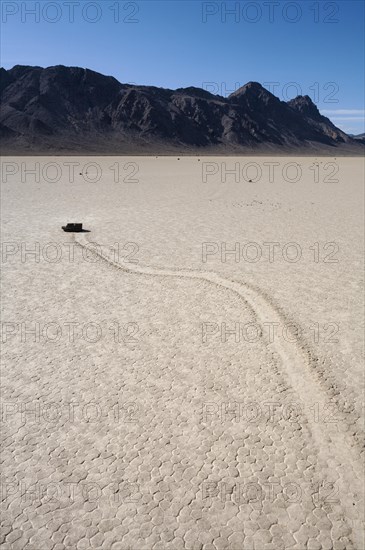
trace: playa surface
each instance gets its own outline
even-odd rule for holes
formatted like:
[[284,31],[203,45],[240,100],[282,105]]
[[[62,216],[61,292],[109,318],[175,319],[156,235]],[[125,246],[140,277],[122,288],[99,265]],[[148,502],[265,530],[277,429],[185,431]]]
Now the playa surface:
[[[2,224],[3,320],[2,399],[3,467],[2,490],[3,550],[181,550],[338,550],[363,550],[363,474],[361,455],[364,379],[362,364],[364,162],[361,158],[263,157],[6,157],[2,159]],[[62,224],[81,221],[88,233],[63,233]]]

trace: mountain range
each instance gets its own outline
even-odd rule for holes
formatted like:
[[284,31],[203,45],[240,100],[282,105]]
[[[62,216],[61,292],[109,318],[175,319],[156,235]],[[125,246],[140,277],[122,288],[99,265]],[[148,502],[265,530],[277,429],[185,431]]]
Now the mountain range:
[[18,65],[9,70],[0,69],[0,93],[1,97],[0,132],[3,154],[19,153],[40,154],[60,153],[139,154],[165,153],[232,154],[250,151],[327,151],[335,155],[337,151],[359,152],[363,150],[362,142],[347,135],[321,114],[309,96],[299,96],[287,102],[282,101],[256,82],[250,82],[225,98],[196,87],[181,88],[173,90],[150,86],[123,84],[114,78],[86,69],[76,67],[54,66],[46,68]]

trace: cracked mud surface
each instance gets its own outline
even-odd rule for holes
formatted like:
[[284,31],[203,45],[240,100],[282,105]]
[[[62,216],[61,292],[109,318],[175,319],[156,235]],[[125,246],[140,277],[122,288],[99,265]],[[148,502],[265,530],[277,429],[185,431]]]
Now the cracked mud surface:
[[[25,324],[27,331],[9,334],[3,348],[2,549],[51,550],[96,549],[117,550],[197,549],[201,550],[348,549],[361,550],[363,484],[360,447],[361,379],[356,334],[341,326],[340,343],[331,345],[321,340],[317,346],[304,337],[268,339],[265,335],[237,342],[235,333],[228,333],[224,342],[221,335],[222,322],[232,331],[236,323],[252,328],[268,323],[284,323],[294,318],[309,326],[309,321],[338,320],[336,314],[326,318],[327,300],[342,310],[328,290],[339,271],[349,284],[358,258],[354,249],[348,266],[301,265],[220,263],[218,256],[204,265],[194,251],[205,241],[257,241],[257,225],[268,215],[265,240],[294,240],[279,215],[267,209],[237,220],[225,205],[237,202],[240,189],[197,191],[194,197],[192,184],[200,185],[197,172],[180,163],[177,169],[171,160],[156,167],[148,158],[142,168],[140,188],[101,187],[86,196],[86,185],[73,187],[68,198],[64,196],[65,184],[46,190],[40,186],[5,186],[3,242],[39,242],[41,248],[52,242],[71,245],[72,239],[57,228],[70,215],[88,221],[93,232],[75,237],[74,261],[64,254],[60,262],[33,261],[15,253],[3,266],[5,293],[3,321]],[[295,229],[304,243],[313,243],[318,236],[315,214],[298,204],[296,216],[304,221]],[[138,242],[138,264],[109,254],[114,242]],[[292,207],[284,184],[266,192],[270,199]],[[190,225],[188,211],[203,214],[210,200],[216,205],[209,215]],[[329,203],[325,192],[308,188],[319,210]],[[219,325],[219,332],[202,339],[202,324]],[[97,256],[83,257],[89,242],[100,243]],[[346,301],[351,305],[358,288],[347,285]],[[163,175],[152,190],[153,172]],[[299,289],[295,287],[298,276],[308,277]],[[224,222],[219,232],[216,215],[221,212]],[[330,241],[338,236],[327,226]],[[177,181],[167,186],[176,169]],[[316,300],[308,301],[304,296],[317,294]],[[75,324],[74,338],[70,338],[71,323]],[[151,182],[142,170],[151,170]],[[174,218],[178,229],[168,226]],[[91,322],[90,331],[79,334]],[[263,282],[266,269],[270,282]],[[95,338],[95,325],[102,332]],[[270,287],[282,281],[275,292]],[[42,333],[30,332],[36,325]],[[148,226],[154,241],[149,242]],[[231,228],[225,225],[231,215]]]

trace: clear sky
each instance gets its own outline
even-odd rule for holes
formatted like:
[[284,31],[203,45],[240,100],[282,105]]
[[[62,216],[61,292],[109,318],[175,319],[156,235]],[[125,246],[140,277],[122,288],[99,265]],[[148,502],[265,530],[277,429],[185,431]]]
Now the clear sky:
[[8,69],[17,64],[47,66],[59,64],[86,67],[105,74],[114,75],[119,81],[173,88],[191,86],[203,87],[214,93],[225,95],[249,81],[258,81],[282,99],[286,100],[301,94],[311,96],[321,111],[338,126],[350,133],[364,133],[364,2],[360,0],[302,0],[298,1],[258,0],[249,1],[151,0],[122,1],[114,0],[62,0],[16,1],[0,0],[2,33],[1,46],[1,65]]

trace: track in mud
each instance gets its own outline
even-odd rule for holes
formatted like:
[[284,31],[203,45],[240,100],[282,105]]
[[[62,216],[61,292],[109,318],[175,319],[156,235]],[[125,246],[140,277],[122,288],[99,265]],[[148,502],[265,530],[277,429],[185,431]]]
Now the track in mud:
[[[354,512],[353,503],[358,493],[357,488],[364,487],[363,469],[360,455],[355,445],[350,445],[339,422],[317,423],[312,415],[308,415],[308,423],[320,456],[331,468],[338,468],[339,474],[339,489],[341,500],[347,519],[352,526],[356,547],[360,549],[364,543],[362,539],[362,530],[363,506],[360,506],[357,515],[358,519],[354,519]],[[113,259],[102,251],[102,247],[95,242],[91,242],[83,234],[75,234],[75,243],[91,252],[90,246],[94,245],[91,251],[115,268],[127,273],[158,277],[169,277],[202,280],[228,290],[237,295],[249,306],[260,323],[274,323],[283,324],[286,320],[283,315],[262,292],[246,283],[231,280],[211,271],[200,271],[192,269],[178,269],[150,267],[144,267],[132,263],[124,264]],[[326,408],[328,404],[328,398],[323,392],[311,373],[310,353],[303,342],[290,340],[276,339],[273,345],[279,355],[289,383],[305,406],[306,410],[316,407]],[[356,482],[354,492],[352,488],[355,478]]]

